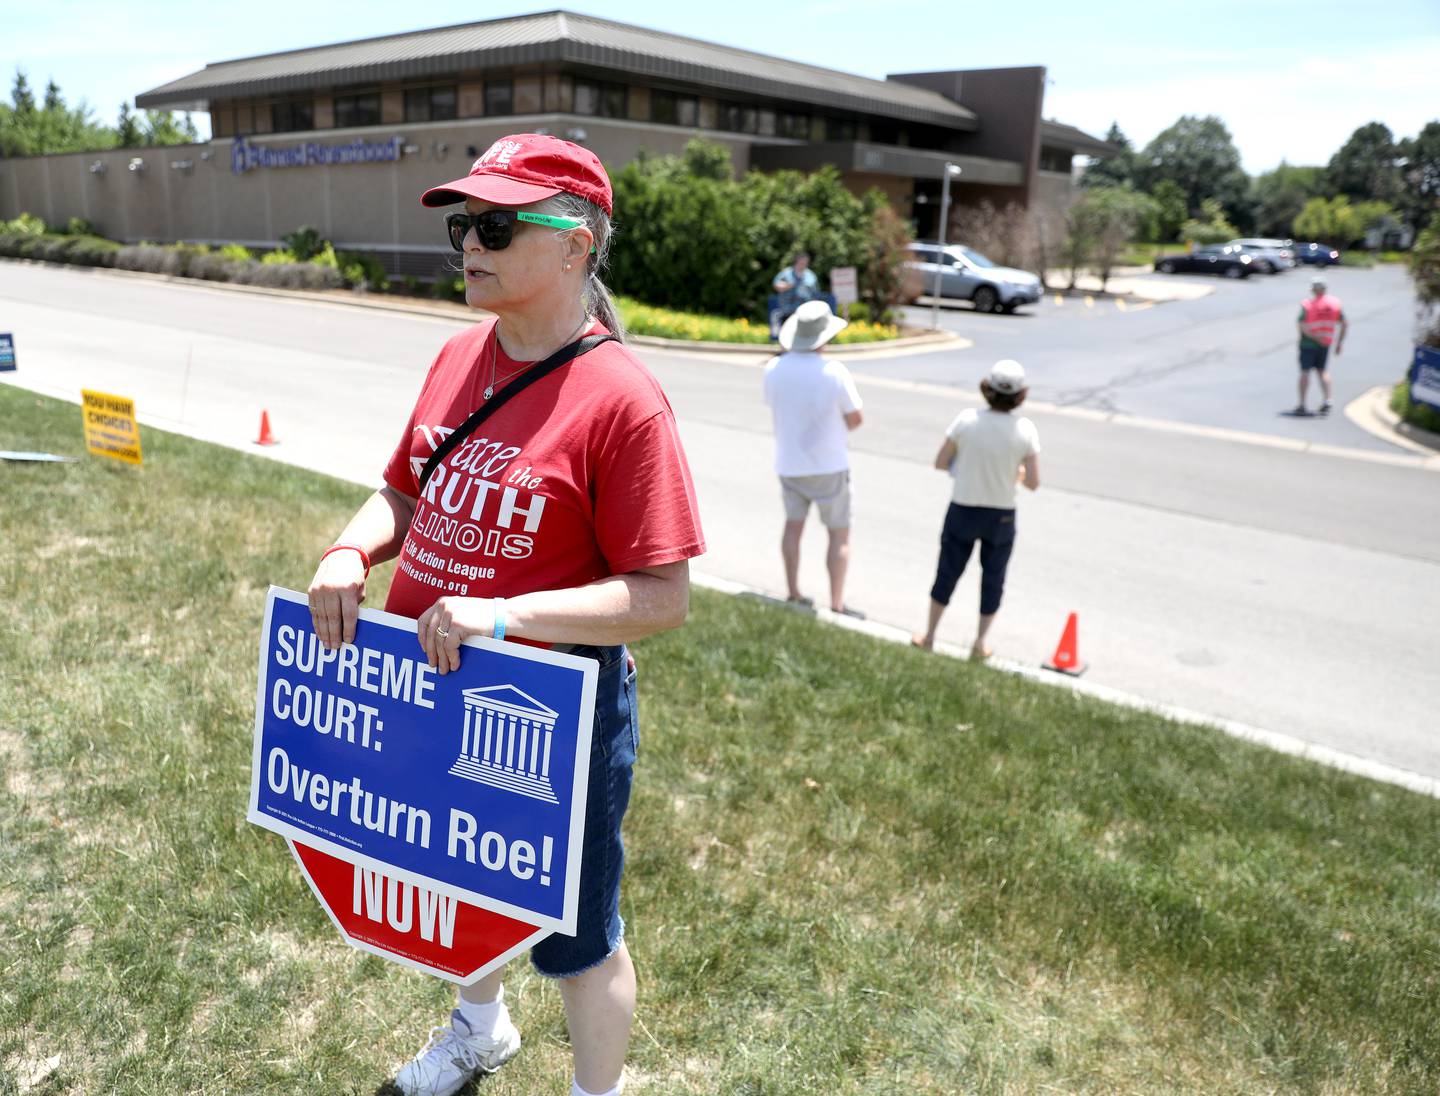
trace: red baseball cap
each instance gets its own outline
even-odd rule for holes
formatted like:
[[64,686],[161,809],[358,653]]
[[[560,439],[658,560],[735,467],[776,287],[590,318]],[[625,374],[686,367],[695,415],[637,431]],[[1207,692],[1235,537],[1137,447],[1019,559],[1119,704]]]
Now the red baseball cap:
[[426,190],[421,197],[422,204],[428,207],[444,206],[473,198],[504,206],[515,206],[536,202],[563,192],[579,196],[602,208],[608,216],[612,214],[613,196],[609,179],[599,159],[588,149],[549,135],[535,134],[517,134],[499,138],[476,160],[466,177]]

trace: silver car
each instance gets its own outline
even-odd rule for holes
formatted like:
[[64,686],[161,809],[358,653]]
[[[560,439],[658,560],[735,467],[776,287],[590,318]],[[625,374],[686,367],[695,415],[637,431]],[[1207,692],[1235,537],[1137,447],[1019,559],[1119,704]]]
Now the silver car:
[[1018,306],[1038,301],[1042,293],[1041,279],[1029,272],[1001,266],[975,250],[958,244],[947,244],[943,250],[937,244],[913,243],[908,246],[912,256],[904,264],[920,294],[930,295],[934,292],[936,273],[940,273],[940,297],[971,300],[979,312],[1011,312]]
[[1253,261],[1262,272],[1274,274],[1296,266],[1296,259],[1293,241],[1267,238],[1243,238],[1231,241],[1228,246],[1238,249],[1251,256]]

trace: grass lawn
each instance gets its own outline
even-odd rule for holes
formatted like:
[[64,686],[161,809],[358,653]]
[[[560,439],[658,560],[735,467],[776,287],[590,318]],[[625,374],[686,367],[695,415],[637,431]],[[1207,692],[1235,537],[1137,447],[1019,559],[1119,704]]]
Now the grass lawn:
[[[802,615],[697,590],[689,626],[639,645],[644,733],[631,817],[625,912],[642,987],[627,1093],[765,1096],[922,1093],[1032,1094],[1436,1093],[1440,1076],[1440,803],[1125,709],[819,625]],[[336,936],[278,837],[245,823],[256,653],[265,585],[304,587],[317,554],[364,494],[357,487],[148,429],[142,470],[90,459],[69,465],[1,465],[0,669],[0,1093],[374,1093],[449,1009],[450,986],[348,949]],[[516,962],[507,991],[527,1048],[476,1092],[496,1096],[566,1093],[569,1054],[557,991]],[[80,452],[77,408],[0,385],[0,448]]]

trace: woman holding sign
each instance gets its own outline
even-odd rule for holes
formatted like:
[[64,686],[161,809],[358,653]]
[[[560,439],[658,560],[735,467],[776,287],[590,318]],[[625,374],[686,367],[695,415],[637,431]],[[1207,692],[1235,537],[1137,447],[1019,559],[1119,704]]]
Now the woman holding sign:
[[[622,644],[680,625],[688,614],[688,560],[705,551],[693,486],[670,406],[658,384],[623,345],[623,332],[600,276],[610,243],[613,192],[603,167],[591,151],[550,136],[521,133],[498,141],[475,162],[468,176],[424,192],[424,206],[465,205],[444,218],[450,243],[463,257],[467,304],[495,315],[448,341],[434,361],[379,489],[323,555],[308,594],[315,630],[328,648],[352,641],[370,564],[400,557],[385,609],[417,619],[418,641],[441,675],[459,667],[462,641],[471,635],[557,646],[600,660],[576,936],[550,935],[531,950],[538,973],[559,980],[573,1046],[576,1096],[618,1095],[635,1001],[635,981],[618,907],[623,851],[620,826],[628,801],[636,741],[634,664]],[[478,1072],[495,1070],[519,1050],[520,1039],[503,1002],[502,971],[461,989],[458,1008],[395,1080],[405,1093],[449,1094]]]

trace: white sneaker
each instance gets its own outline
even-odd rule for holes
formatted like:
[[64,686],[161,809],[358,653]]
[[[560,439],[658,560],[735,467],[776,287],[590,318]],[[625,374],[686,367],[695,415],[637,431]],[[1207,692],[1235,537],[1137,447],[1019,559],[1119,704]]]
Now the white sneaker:
[[475,1034],[457,1009],[453,1011],[448,1026],[433,1028],[427,1045],[396,1075],[395,1084],[406,1096],[451,1096],[476,1074],[494,1072],[520,1050],[521,1038],[502,1003],[494,1038]]

